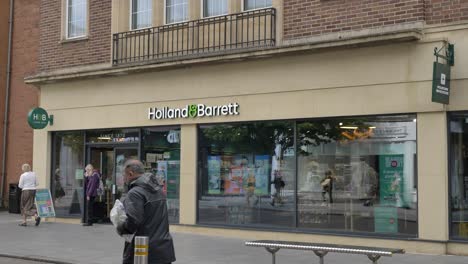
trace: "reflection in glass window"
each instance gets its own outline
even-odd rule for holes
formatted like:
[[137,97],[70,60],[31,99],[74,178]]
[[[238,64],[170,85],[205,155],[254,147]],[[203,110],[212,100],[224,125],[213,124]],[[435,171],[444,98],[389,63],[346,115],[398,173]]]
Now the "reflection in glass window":
[[270,7],[272,6],[272,0],[244,0],[244,9],[245,11],[255,9]]
[[451,237],[459,239],[468,239],[468,158],[468,113],[461,113],[459,114],[452,114],[450,117],[450,124],[449,128],[450,136],[450,171],[451,195],[450,199],[451,215]]
[[413,235],[417,235],[417,215],[416,152],[416,115],[405,115],[403,116],[386,116],[305,121],[297,123],[298,189],[297,193],[298,223],[300,228],[309,228],[321,230],[334,230],[352,232],[362,232]]
[[295,201],[295,159],[293,122],[277,121],[279,122],[261,122],[238,124],[203,125],[199,129],[199,170],[201,177],[201,193],[199,199],[198,217],[200,223],[207,223],[233,225],[241,225],[245,224],[267,226],[294,227]]
[[131,3],[132,3],[131,10],[131,28],[132,30],[144,28],[153,26],[152,25],[152,0],[132,0]]
[[51,190],[54,202],[54,205],[57,217],[70,217],[68,216],[80,217],[83,209],[83,188],[84,162],[83,160],[84,132],[56,132],[53,137],[53,161],[51,185]]
[[228,13],[228,1],[226,0],[203,0],[204,4],[203,8],[204,12],[203,16],[206,17],[224,15]]
[[179,223],[179,206],[180,160],[180,127],[155,127],[153,128],[146,128],[142,130],[142,161],[145,166],[147,172],[151,172],[158,177],[163,184],[163,190],[166,194],[167,200],[169,219],[170,223]]
[[166,22],[167,24],[180,22],[187,21],[188,19],[188,0],[166,0]]
[[67,0],[67,16],[66,20],[67,26],[67,38],[72,38],[84,36],[86,35],[87,13],[87,0]]

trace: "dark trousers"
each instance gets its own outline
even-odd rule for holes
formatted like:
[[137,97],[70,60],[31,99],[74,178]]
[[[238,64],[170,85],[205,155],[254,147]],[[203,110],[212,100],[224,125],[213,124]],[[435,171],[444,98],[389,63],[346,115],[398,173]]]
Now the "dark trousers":
[[87,210],[86,219],[86,223],[91,224],[92,224],[94,214],[93,216],[93,213],[94,209],[95,197],[92,196],[91,195],[89,200],[87,200]]

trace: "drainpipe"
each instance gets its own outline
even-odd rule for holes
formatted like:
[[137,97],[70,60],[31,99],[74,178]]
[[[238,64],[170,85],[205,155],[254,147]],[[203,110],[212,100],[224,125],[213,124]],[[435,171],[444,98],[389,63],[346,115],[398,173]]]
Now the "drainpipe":
[[2,207],[4,202],[3,195],[4,197],[4,190],[6,178],[5,171],[6,173],[6,156],[7,134],[8,124],[9,102],[10,79],[11,73],[11,60],[12,40],[13,20],[14,0],[10,0],[9,26],[8,41],[7,61],[6,76],[6,86],[5,99],[4,122],[3,132],[2,161],[2,168],[1,175],[2,177],[0,189],[0,207]]

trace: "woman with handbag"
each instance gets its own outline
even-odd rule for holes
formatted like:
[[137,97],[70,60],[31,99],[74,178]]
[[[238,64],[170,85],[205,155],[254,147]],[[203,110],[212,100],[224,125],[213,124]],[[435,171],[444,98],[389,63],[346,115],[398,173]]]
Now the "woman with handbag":
[[37,227],[40,223],[41,219],[38,215],[35,206],[35,200],[36,188],[38,185],[37,178],[34,172],[32,172],[29,164],[23,164],[22,167],[23,174],[20,177],[19,183],[18,187],[22,189],[21,198],[21,211],[23,218],[23,222],[18,225],[23,226],[27,226],[27,217],[35,216],[35,224]]

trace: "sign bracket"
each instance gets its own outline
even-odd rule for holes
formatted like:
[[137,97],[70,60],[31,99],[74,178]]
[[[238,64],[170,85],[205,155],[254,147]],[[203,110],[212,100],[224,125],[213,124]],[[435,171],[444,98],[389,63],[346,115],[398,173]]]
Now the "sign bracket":
[[[450,44],[449,42],[444,42],[444,44],[439,50],[436,46],[434,49],[434,56],[436,56],[436,62],[438,62],[438,59],[441,58],[445,60],[449,66],[454,66],[454,57],[455,59],[454,52],[454,44]],[[440,53],[444,50],[445,50],[445,55],[441,55]]]

